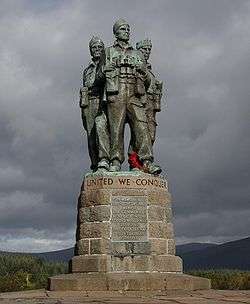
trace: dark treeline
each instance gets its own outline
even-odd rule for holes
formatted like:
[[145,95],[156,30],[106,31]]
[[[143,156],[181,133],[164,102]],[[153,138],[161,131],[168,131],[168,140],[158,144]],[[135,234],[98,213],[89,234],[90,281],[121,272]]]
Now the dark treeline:
[[211,285],[213,289],[225,290],[229,289],[230,290],[249,290],[250,288],[250,271],[232,270],[222,269],[220,270],[199,270],[189,271],[188,274],[207,278],[211,280]]
[[47,286],[48,277],[58,274],[67,273],[68,268],[66,263],[58,262],[47,262],[42,259],[28,255],[14,255],[0,254],[0,292],[26,290],[44,288]]

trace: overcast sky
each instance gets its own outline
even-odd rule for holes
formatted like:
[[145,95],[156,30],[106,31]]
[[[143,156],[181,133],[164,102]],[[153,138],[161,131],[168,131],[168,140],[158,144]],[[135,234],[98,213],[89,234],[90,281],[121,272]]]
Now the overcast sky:
[[168,177],[174,202],[176,238],[179,243],[194,241],[209,242],[222,242],[250,236],[250,20],[250,1],[239,0],[127,1],[103,1],[1,0],[0,5],[0,172],[0,250],[27,251],[49,251],[73,246],[76,221],[76,203],[82,179],[89,166],[85,135],[82,125],[78,103],[78,96],[82,69],[90,61],[88,43],[92,35],[100,35],[108,46],[113,42],[112,27],[115,20],[122,17],[128,20],[131,25],[131,43],[147,37],[152,39],[153,45],[151,60],[156,76],[164,81],[165,91],[162,102],[162,111],[158,116],[157,140],[155,144],[155,155]]

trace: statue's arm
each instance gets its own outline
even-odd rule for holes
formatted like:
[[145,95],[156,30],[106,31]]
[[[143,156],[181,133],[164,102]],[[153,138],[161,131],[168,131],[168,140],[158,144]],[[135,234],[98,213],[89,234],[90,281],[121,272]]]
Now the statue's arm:
[[156,88],[155,97],[155,107],[154,107],[156,112],[160,112],[161,110],[161,102],[163,87],[163,82],[158,80],[156,80],[155,83]]
[[82,77],[82,87],[86,86],[85,85],[86,79],[86,69],[84,69]]
[[144,84],[147,89],[150,85],[151,81],[151,76],[149,70],[148,70],[146,62],[143,55],[139,50],[137,53],[137,56],[138,54],[140,64],[137,66],[137,70],[141,76],[142,76],[144,80]]
[[105,73],[106,57],[106,51],[104,50],[101,55],[100,58],[100,60],[97,66],[96,75],[96,81],[99,82],[103,82],[105,79]]
[[87,88],[85,83],[86,81],[86,74],[87,70],[86,68],[83,72],[82,83],[82,87],[80,89],[79,96],[80,94],[80,99],[79,104],[81,108],[83,108],[87,106],[88,104],[88,88]]

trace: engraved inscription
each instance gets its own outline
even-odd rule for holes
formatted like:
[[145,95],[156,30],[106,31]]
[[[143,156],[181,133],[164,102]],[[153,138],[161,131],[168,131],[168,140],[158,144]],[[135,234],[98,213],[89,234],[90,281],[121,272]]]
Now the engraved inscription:
[[89,190],[93,189],[102,188],[109,188],[113,189],[120,188],[124,188],[124,187],[133,189],[140,188],[153,188],[161,190],[167,190],[168,187],[167,182],[165,179],[158,177],[151,177],[153,176],[147,177],[119,177],[115,176],[103,177],[93,177],[95,178],[89,176],[89,177],[85,178],[84,187],[85,190],[89,189]]
[[111,237],[112,241],[147,241],[147,202],[145,197],[126,197],[126,201],[123,197],[116,197],[112,199],[112,215],[111,222],[112,232]]

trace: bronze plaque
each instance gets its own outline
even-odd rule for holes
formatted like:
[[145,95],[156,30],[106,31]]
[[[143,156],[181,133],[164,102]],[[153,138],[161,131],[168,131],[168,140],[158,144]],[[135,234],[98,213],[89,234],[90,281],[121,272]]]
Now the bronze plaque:
[[111,226],[111,241],[147,241],[147,202],[145,197],[135,197],[137,196],[130,197],[122,196],[112,197]]

